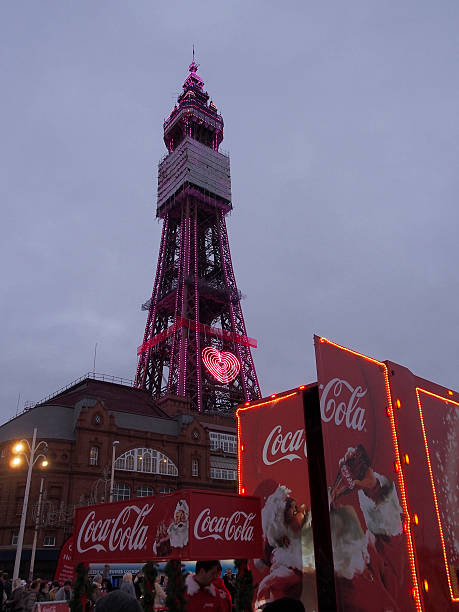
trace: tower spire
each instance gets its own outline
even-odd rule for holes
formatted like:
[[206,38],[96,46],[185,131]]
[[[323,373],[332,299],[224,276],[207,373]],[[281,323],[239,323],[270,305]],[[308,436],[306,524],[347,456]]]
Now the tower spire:
[[135,386],[149,390],[156,399],[170,394],[189,398],[192,407],[197,410],[232,413],[238,404],[261,397],[251,351],[257,342],[247,336],[241,305],[241,293],[237,287],[231,260],[225,217],[232,208],[229,158],[218,151],[223,135],[223,119],[203,88],[204,83],[197,73],[193,46],[193,61],[174,109],[164,123],[164,141],[170,154],[159,164],[158,181],[157,217],[164,219],[156,274],[143,342],[138,349],[139,358]]

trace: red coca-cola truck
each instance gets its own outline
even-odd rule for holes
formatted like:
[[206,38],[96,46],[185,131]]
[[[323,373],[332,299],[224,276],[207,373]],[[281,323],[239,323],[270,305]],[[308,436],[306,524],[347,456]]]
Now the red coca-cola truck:
[[457,528],[459,516],[458,466],[459,394],[416,376],[406,368],[389,361],[382,362],[341,346],[324,338],[315,337],[318,382],[245,404],[238,409],[238,485],[240,494],[260,496],[264,551],[261,558],[251,562],[256,584],[256,608],[285,595],[301,599],[307,610],[367,612],[447,611],[459,609],[459,536]]

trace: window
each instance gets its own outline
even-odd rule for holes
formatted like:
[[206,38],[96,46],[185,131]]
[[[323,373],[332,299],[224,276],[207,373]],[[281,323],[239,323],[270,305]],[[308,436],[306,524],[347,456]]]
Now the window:
[[115,483],[113,489],[113,501],[118,501],[125,500],[130,498],[130,488],[128,485],[117,483]]
[[159,491],[159,493],[164,494],[170,493],[174,491],[174,489],[170,487],[164,486]]
[[115,467],[117,470],[141,472],[146,473],[161,474],[171,476],[178,476],[178,470],[175,464],[164,454],[154,449],[142,448],[137,448],[128,451],[118,457],[115,462]]
[[192,476],[195,477],[199,477],[199,460],[197,459],[192,459]]
[[96,466],[98,465],[99,452],[99,448],[97,446],[93,446],[90,448],[89,459],[89,465]]
[[16,510],[15,512],[16,516],[20,516],[22,515],[24,499],[22,498],[17,498],[16,501]]
[[54,547],[56,544],[56,540],[55,536],[51,536],[47,535],[49,536],[44,536],[43,542],[43,546],[46,547]]
[[227,469],[223,468],[219,468],[211,467],[210,473],[210,477],[214,479],[231,480],[236,480],[237,478],[236,474],[236,470]]
[[11,545],[13,546],[17,546],[18,540],[18,534],[12,534]]
[[237,453],[237,436],[232,434],[228,434],[217,432],[209,432],[210,440],[210,444],[211,450],[218,450],[220,449],[227,453]]
[[154,491],[152,487],[143,485],[143,486],[138,487],[136,491],[136,497],[143,497],[150,496],[154,494]]

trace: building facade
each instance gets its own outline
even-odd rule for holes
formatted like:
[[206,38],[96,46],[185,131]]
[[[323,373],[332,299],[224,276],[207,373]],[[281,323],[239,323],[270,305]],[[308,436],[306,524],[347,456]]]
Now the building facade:
[[183,487],[236,492],[236,429],[233,417],[216,414],[200,414],[192,410],[186,398],[168,396],[157,402],[144,390],[87,377],[70,386],[67,390],[21,414],[0,427],[0,506],[3,519],[0,525],[0,566],[10,572],[13,566],[27,474],[27,465],[14,469],[10,465],[13,443],[22,438],[30,440],[34,427],[37,427],[37,440],[47,441],[49,466],[45,469],[34,467],[29,500],[20,577],[27,577],[36,522],[40,483],[43,476],[43,499],[38,521],[35,574],[48,577],[52,575],[61,546],[71,534],[75,506],[109,502],[113,448],[115,450],[113,500],[165,494]]

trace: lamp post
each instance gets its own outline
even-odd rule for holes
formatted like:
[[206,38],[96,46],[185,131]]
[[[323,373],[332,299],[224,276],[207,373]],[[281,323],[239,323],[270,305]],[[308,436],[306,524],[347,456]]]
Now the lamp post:
[[20,466],[22,463],[20,456],[21,454],[28,465],[27,477],[21,518],[17,544],[17,548],[13,576],[13,580],[18,578],[21,559],[24,535],[28,502],[32,471],[35,464],[42,457],[42,467],[49,465],[45,454],[49,448],[45,441],[41,441],[37,444],[36,442],[37,432],[36,426],[33,431],[32,443],[30,445],[28,440],[23,439],[14,445],[13,452],[16,456],[12,459],[11,464],[14,468]]
[[114,484],[115,459],[116,447],[119,443],[119,440],[115,440],[112,444],[112,461],[111,470],[110,491],[110,502],[113,502]]
[[40,488],[35,526],[33,543],[32,547],[29,574],[29,581],[33,581],[33,574],[35,561],[36,549],[38,534],[40,523],[40,518],[42,497],[43,493],[44,477],[41,477]]

